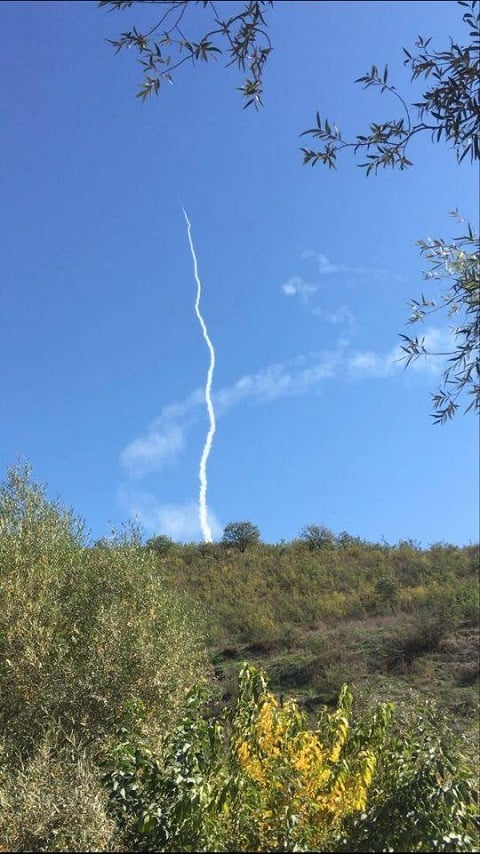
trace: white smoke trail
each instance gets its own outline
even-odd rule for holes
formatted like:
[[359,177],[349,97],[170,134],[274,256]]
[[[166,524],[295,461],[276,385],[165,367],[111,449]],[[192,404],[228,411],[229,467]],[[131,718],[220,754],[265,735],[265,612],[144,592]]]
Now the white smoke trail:
[[200,301],[202,288],[198,273],[197,259],[191,236],[191,224],[184,207],[183,211],[187,226],[189,243],[194,265],[194,275],[197,287],[195,310],[202,332],[210,354],[210,360],[205,387],[205,397],[209,418],[209,428],[200,460],[199,471],[200,488],[199,497],[199,513],[201,529],[205,542],[212,542],[213,538],[208,519],[207,496],[208,481],[207,476],[207,463],[216,429],[216,422],[211,393],[213,376],[215,365],[215,351],[209,336],[206,325],[200,311]]

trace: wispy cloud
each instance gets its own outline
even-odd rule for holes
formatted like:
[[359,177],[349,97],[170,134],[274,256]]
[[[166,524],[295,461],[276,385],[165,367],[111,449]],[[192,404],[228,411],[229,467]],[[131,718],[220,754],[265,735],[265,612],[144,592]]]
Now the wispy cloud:
[[380,269],[374,269],[361,266],[357,267],[340,263],[335,263],[331,261],[323,254],[313,250],[306,250],[300,256],[302,260],[312,258],[316,259],[318,272],[322,275],[339,274],[353,274],[365,276],[380,275],[385,276],[387,271]]
[[398,367],[401,354],[399,348],[395,348],[387,354],[380,354],[370,351],[359,352],[350,357],[347,363],[347,371],[349,375],[359,378],[378,378],[385,377],[393,373]]
[[[405,363],[399,361],[404,354],[399,344],[384,354],[371,350],[354,350],[346,339],[339,339],[335,348],[300,355],[286,363],[275,363],[256,373],[242,376],[236,382],[223,388],[212,396],[218,417],[222,417],[236,406],[247,403],[261,404],[265,405],[284,398],[318,392],[326,380],[367,380],[384,378],[401,373]],[[167,405],[142,435],[128,444],[121,454],[122,465],[130,477],[137,478],[159,471],[176,460],[186,445],[186,435],[200,414],[203,394],[201,389],[197,389],[183,400]],[[446,331],[434,328],[425,329],[425,345],[435,351],[449,349],[449,337]],[[411,365],[415,373],[439,374],[443,367],[442,359],[420,359]]]
[[[321,306],[315,305],[314,296],[323,286],[320,281],[309,281],[297,272],[280,286],[280,290],[286,297],[299,299],[314,314],[320,317],[327,322],[336,324],[345,323],[353,328],[353,315],[346,306],[341,306],[333,311],[327,310]],[[368,268],[361,266],[354,266],[332,262],[325,254],[312,250],[306,250],[300,256],[302,260],[313,258],[316,262],[317,272],[320,276],[339,275],[360,277],[364,280],[368,277],[372,279],[384,278],[388,275],[390,279],[397,281],[400,277],[388,274],[386,270],[375,268]]]
[[426,350],[432,353],[443,353],[451,351],[454,346],[454,338],[451,330],[437,327],[426,327],[422,335],[417,326],[417,331],[419,339],[422,340]]
[[[123,487],[119,494],[120,501],[128,510],[129,514],[135,518],[147,534],[164,534],[176,541],[191,542],[202,538],[198,509],[198,504],[194,502],[182,503],[160,503],[151,493],[140,491],[131,491]],[[218,538],[224,528],[210,508],[208,515],[208,522],[214,537]]]
[[204,391],[199,387],[182,401],[169,404],[164,407],[159,417],[152,422],[145,433],[128,444],[122,451],[120,457],[121,463],[131,477],[138,478],[155,471],[159,471],[174,463],[186,444],[185,436],[189,426],[189,418],[191,413],[204,403]]
[[[340,341],[335,350],[301,356],[285,364],[273,364],[254,374],[242,376],[233,384],[222,389],[213,395],[214,406],[219,417],[242,402],[268,403],[283,397],[302,394],[322,380],[334,376],[341,360],[341,354],[344,344]],[[174,462],[186,444],[185,435],[197,417],[204,399],[202,389],[197,389],[182,401],[165,406],[159,417],[152,422],[145,433],[128,444],[121,453],[121,463],[131,477],[140,478],[147,474],[164,469],[168,465]]]
[[288,281],[281,285],[280,290],[287,296],[299,296],[303,301],[307,302],[310,296],[311,296],[319,289],[319,284],[308,283],[300,275],[293,275]]
[[351,310],[346,305],[341,305],[331,311],[319,307],[313,308],[312,313],[320,318],[324,321],[335,326],[342,326],[346,327],[351,331],[353,331],[355,324],[355,317]]
[[171,463],[183,449],[185,445],[184,430],[180,425],[167,422],[163,423],[158,423],[150,429],[147,434],[134,440],[122,451],[121,458],[123,464],[138,476],[153,470],[161,469],[167,463]]
[[215,397],[220,414],[248,399],[258,403],[268,403],[281,398],[305,393],[314,384],[334,376],[341,357],[340,350],[338,346],[335,350],[306,355],[285,364],[273,364],[258,373],[244,376],[231,386],[223,388]]
[[296,275],[292,277],[280,287],[281,292],[288,297],[296,297],[300,299],[303,304],[308,306],[311,313],[326,322],[335,325],[345,325],[351,332],[355,326],[354,316],[350,309],[345,305],[341,305],[331,311],[318,306],[311,306],[311,298],[316,294],[320,287],[320,283],[313,283],[305,281],[301,276]]

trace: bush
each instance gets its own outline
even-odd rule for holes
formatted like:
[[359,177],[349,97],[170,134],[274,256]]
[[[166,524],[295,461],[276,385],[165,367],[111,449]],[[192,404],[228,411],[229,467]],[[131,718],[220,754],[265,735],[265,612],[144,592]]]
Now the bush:
[[[474,769],[468,767],[438,708],[428,702],[409,711],[393,713],[393,706],[378,705],[360,716],[353,715],[351,694],[345,685],[340,691],[336,711],[322,710],[316,730],[309,729],[304,716],[292,700],[280,704],[268,690],[263,674],[245,663],[240,673],[236,706],[215,721],[208,711],[208,694],[198,690],[192,692],[187,712],[180,726],[166,738],[162,755],[157,757],[137,743],[123,744],[112,758],[112,768],[107,780],[113,800],[129,831],[126,842],[130,850],[202,851],[475,851],[476,790]],[[464,745],[473,757],[472,746]]]
[[412,664],[415,659],[429,652],[437,650],[440,642],[448,632],[448,628],[437,615],[427,612],[418,617],[403,620],[396,625],[394,633],[386,636],[379,650],[376,650],[373,656],[373,661],[379,663],[381,668],[386,672],[393,673],[401,672]]
[[124,716],[130,720],[133,705],[142,710],[144,724],[174,719],[184,697],[205,664],[196,634],[193,613],[172,593],[167,592],[159,579],[154,557],[134,542],[121,538],[109,548],[86,548],[80,536],[81,527],[59,505],[48,502],[41,488],[28,482],[28,472],[11,471],[7,485],[0,489],[0,516],[3,532],[0,542],[0,656],[3,700],[0,709],[0,724],[7,737],[28,748],[49,721],[57,721],[65,728],[97,738],[112,730]]
[[385,605],[388,604],[393,613],[395,609],[394,606],[398,599],[399,595],[399,584],[394,576],[382,575],[377,580],[375,584],[375,591],[380,602]]

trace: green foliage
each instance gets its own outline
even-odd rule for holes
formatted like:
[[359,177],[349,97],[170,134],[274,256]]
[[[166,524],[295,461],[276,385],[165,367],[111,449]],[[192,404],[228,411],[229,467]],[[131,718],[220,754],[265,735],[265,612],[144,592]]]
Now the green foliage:
[[316,731],[309,730],[306,720],[292,700],[281,706],[269,691],[264,674],[245,664],[240,672],[236,705],[219,719],[213,719],[206,706],[206,695],[200,691],[192,693],[186,715],[177,730],[165,740],[161,759],[133,745],[124,744],[112,757],[113,768],[107,778],[112,797],[130,829],[129,846],[139,850],[229,850],[252,851],[275,850],[316,850],[334,840],[346,817],[364,808],[390,712],[387,707],[378,707],[361,742],[352,747],[349,732],[352,721],[352,698],[346,686],[341,692],[336,710],[330,714],[324,709]]
[[361,538],[353,536],[344,530],[337,535],[336,540],[337,545],[341,547],[346,548],[353,546],[357,544],[361,544]]
[[292,700],[280,704],[269,690],[265,675],[245,663],[240,672],[236,703],[215,719],[208,708],[208,693],[202,688],[193,691],[182,723],[166,736],[161,754],[156,755],[137,742],[124,742],[112,753],[106,783],[113,804],[127,831],[125,839],[128,850],[209,851],[345,851],[470,851],[475,850],[475,790],[473,769],[467,767],[457,744],[447,730],[438,709],[428,704],[393,717],[393,706],[376,704],[367,713],[353,714],[351,692],[343,686],[334,711],[322,710],[314,730]]
[[396,578],[390,575],[381,575],[375,583],[375,590],[382,602],[389,605],[394,612],[394,606],[398,598],[399,592],[399,584]]
[[339,850],[350,851],[478,851],[478,769],[469,766],[462,754],[463,750],[475,750],[475,746],[459,742],[452,736],[450,728],[441,711],[434,703],[428,701],[413,709],[397,714],[396,724],[383,746],[378,772],[371,790],[368,806],[362,815],[354,818]]
[[206,850],[205,845],[214,824],[217,790],[221,789],[222,781],[217,753],[219,746],[219,730],[206,705],[208,694],[204,685],[199,684],[191,690],[186,702],[182,719],[177,725],[164,732],[160,752],[155,752],[145,740],[126,731],[122,740],[109,756],[104,782],[115,815],[122,829],[128,850],[144,850],[189,851]]
[[223,546],[231,546],[243,553],[250,546],[257,545],[260,541],[260,533],[258,527],[249,522],[234,522],[227,524],[223,532],[222,541]]
[[343,682],[348,681],[356,691],[378,690],[383,698],[401,699],[407,687],[438,695],[455,716],[459,727],[464,727],[477,702],[473,686],[456,690],[459,667],[473,666],[478,647],[478,548],[437,544],[426,550],[407,539],[395,546],[363,542],[346,534],[335,538],[335,547],[309,549],[302,539],[276,546],[258,544],[254,550],[217,547],[203,556],[191,546],[179,547],[158,564],[163,583],[174,590],[186,591],[208,616],[210,651],[225,700],[234,695],[237,663],[247,657],[270,673],[276,692],[295,692],[302,706],[314,714],[322,703],[332,701]]
[[[393,546],[365,543],[346,534],[328,537],[328,547],[306,548],[303,540],[271,547],[256,541],[255,549],[169,545],[167,551],[143,546],[135,529],[88,547],[80,523],[31,480],[28,467],[16,466],[0,490],[0,841],[11,850],[136,850],[140,851],[253,850],[475,850],[473,769],[464,757],[474,756],[476,740],[457,745],[449,730],[468,730],[466,719],[475,708],[478,640],[478,550],[439,543],[426,550],[407,540]],[[196,612],[208,616],[210,649],[220,684],[201,679],[209,673]],[[281,699],[273,695],[260,668],[244,665],[238,682],[238,663],[248,652],[269,669]],[[421,696],[423,683],[457,714],[446,719]],[[378,701],[389,694],[401,701],[393,730],[389,727],[391,712]],[[346,679],[354,686],[358,701],[354,712]],[[299,701],[284,699],[293,689]],[[405,682],[418,689],[406,695]]]
[[[356,80],[366,88],[375,87],[382,93],[387,92],[400,104],[403,116],[383,122],[371,122],[368,133],[358,134],[353,142],[346,140],[335,123],[321,117],[317,111],[316,126],[303,133],[325,142],[323,148],[316,150],[303,148],[304,162],[314,165],[319,161],[334,169],[338,151],[348,148],[367,152],[365,163],[360,164],[368,173],[389,166],[403,169],[413,164],[406,156],[406,149],[413,138],[420,133],[428,132],[434,141],[444,139],[456,149],[459,162],[468,155],[472,161],[480,157],[478,130],[478,86],[480,74],[480,17],[477,11],[478,0],[459,0],[459,5],[464,8],[463,20],[469,32],[464,45],[458,45],[451,40],[447,49],[433,50],[430,45],[432,39],[419,36],[416,42],[417,54],[404,49],[404,64],[410,69],[412,81],[431,78],[436,82],[424,92],[421,100],[410,105],[390,82],[387,65],[381,72],[376,65]],[[273,6],[272,2],[246,2],[238,13],[224,19],[220,18],[213,3],[202,2],[203,9],[211,13],[214,27],[198,40],[186,39],[180,26],[185,27],[185,17],[194,4],[186,0],[171,2],[152,0],[151,5],[160,5],[166,9],[161,16],[145,34],[135,28],[110,41],[116,52],[132,47],[139,52],[145,79],[138,95],[143,100],[152,93],[158,94],[163,80],[172,81],[172,71],[187,61],[194,63],[227,53],[230,58],[228,65],[236,64],[243,72],[247,65],[250,76],[240,89],[246,100],[245,106],[261,104],[264,67],[272,48],[264,15],[265,7]],[[133,6],[133,0],[100,0],[99,7],[120,11]],[[184,56],[172,64],[172,53]],[[418,113],[418,123],[413,122],[412,109]]]
[[174,545],[173,540],[169,537],[165,535],[158,535],[146,541],[146,547],[152,550],[157,554],[160,555],[165,555],[171,550]]
[[[3,790],[10,807],[6,811],[10,832],[30,841],[25,850],[61,850],[75,837],[77,850],[95,849],[93,828],[103,808],[101,798],[92,782],[106,750],[116,741],[118,728],[125,725],[156,745],[164,728],[174,725],[180,717],[188,690],[207,668],[199,624],[190,607],[160,581],[155,554],[141,547],[135,533],[112,540],[108,546],[89,548],[84,541],[81,526],[57,503],[48,501],[42,488],[31,482],[28,467],[14,467],[0,490],[0,725],[4,740]],[[75,827],[75,802],[85,796],[85,827]],[[54,817],[37,817],[38,791],[42,776],[41,795]],[[110,821],[99,821],[99,841],[108,837]]]
[[56,720],[78,732],[108,732],[134,699],[143,703],[150,718],[169,708],[173,715],[187,686],[194,680],[202,657],[191,631],[192,615],[174,594],[166,592],[159,580],[154,557],[133,542],[120,539],[105,549],[90,549],[83,545],[71,515],[46,499],[41,489],[28,481],[28,472],[12,469],[6,486],[0,490],[0,519],[3,532],[0,542],[0,661],[4,698],[0,712],[3,730],[29,742],[45,721]]
[[395,673],[404,673],[415,660],[426,653],[437,650],[441,641],[446,637],[449,628],[448,623],[444,623],[437,614],[427,612],[416,618],[399,620],[396,624],[392,633],[387,633],[375,651],[374,658],[377,667],[386,672]]

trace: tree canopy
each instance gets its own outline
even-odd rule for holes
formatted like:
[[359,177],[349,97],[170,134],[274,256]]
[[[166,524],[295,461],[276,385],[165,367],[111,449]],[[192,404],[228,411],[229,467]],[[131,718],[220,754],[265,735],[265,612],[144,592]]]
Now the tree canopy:
[[257,544],[260,540],[260,533],[258,527],[249,522],[244,521],[242,522],[234,522],[227,524],[224,530],[222,540],[222,544],[226,546],[233,546],[243,553],[249,546]]

